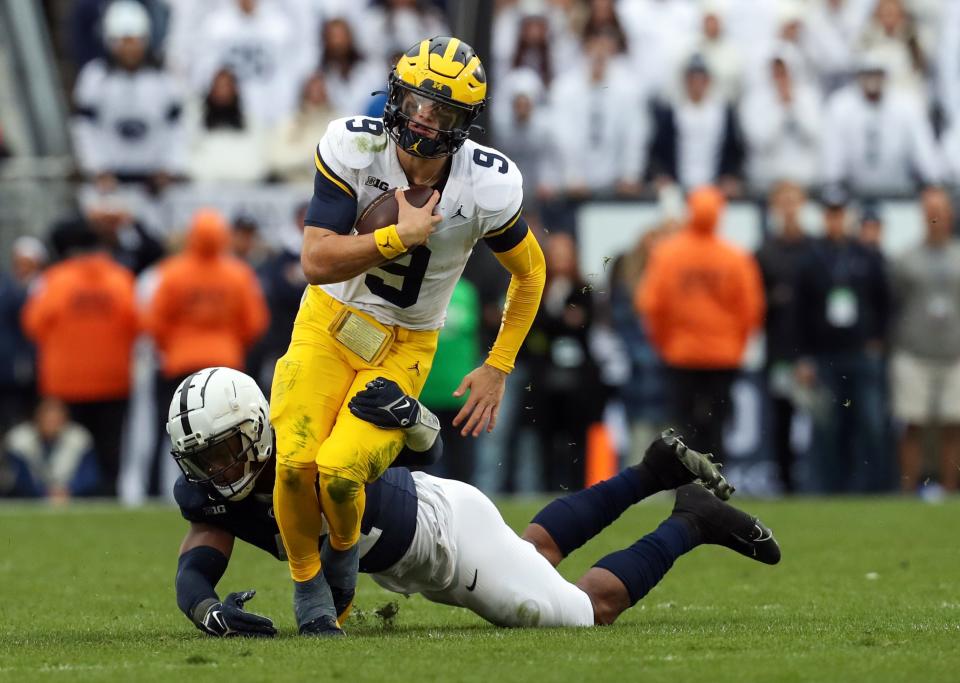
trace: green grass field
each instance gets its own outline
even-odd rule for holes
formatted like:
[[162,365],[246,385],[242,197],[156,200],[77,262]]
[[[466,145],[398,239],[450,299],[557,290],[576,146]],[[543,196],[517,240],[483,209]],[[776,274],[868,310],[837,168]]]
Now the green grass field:
[[[0,681],[329,681],[481,681],[485,683],[605,680],[684,683],[690,681],[960,681],[960,542],[956,533],[960,502],[931,506],[907,499],[741,502],[773,528],[783,547],[783,561],[777,568],[759,565],[721,548],[700,548],[682,559],[660,585],[613,627],[577,630],[505,630],[492,627],[468,612],[391,594],[362,578],[357,603],[360,613],[347,623],[349,638],[334,642],[301,639],[295,635],[286,567],[254,549],[238,545],[221,591],[256,588],[259,593],[249,608],[274,617],[282,633],[272,641],[216,640],[203,637],[176,609],[173,586],[177,549],[186,525],[173,508],[122,509],[105,505],[79,506],[63,511],[27,506],[0,507]],[[667,511],[668,499],[636,506],[602,536],[569,558],[561,570],[574,579],[602,554],[629,544],[654,526]],[[519,530],[539,507],[541,501],[503,502],[504,517]],[[392,600],[399,604],[399,613],[388,623],[374,613]]]

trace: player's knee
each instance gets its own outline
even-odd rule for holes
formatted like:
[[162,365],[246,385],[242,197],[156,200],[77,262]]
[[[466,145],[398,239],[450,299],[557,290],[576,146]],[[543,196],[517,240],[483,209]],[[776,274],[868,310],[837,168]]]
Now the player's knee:
[[358,498],[362,489],[363,484],[341,477],[333,475],[320,475],[320,485],[326,495],[333,502],[338,505],[345,505]]
[[294,467],[277,462],[276,471],[276,479],[281,489],[288,493],[297,494],[303,491],[307,491],[311,490],[316,480],[316,470],[313,468]]

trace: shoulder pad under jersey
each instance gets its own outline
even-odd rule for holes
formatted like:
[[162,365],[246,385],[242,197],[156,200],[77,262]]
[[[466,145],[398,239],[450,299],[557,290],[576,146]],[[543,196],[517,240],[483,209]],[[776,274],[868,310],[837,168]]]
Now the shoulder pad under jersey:
[[460,153],[469,154],[470,184],[473,188],[475,204],[484,212],[499,213],[509,209],[516,210],[522,202],[522,175],[516,164],[505,155],[492,148],[479,145],[468,141]]
[[[381,119],[362,116],[355,116],[335,120],[330,123],[319,147],[320,153],[327,162],[349,169],[358,170],[370,166],[376,155],[386,150],[388,141]],[[332,158],[328,159],[328,153]]]

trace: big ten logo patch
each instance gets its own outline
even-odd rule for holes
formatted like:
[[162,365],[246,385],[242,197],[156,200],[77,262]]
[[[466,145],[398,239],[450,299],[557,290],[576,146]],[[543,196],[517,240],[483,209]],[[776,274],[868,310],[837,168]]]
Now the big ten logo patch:
[[382,180],[378,178],[372,176],[368,176],[364,185],[368,186],[375,187],[382,191],[386,191],[389,190],[389,184]]

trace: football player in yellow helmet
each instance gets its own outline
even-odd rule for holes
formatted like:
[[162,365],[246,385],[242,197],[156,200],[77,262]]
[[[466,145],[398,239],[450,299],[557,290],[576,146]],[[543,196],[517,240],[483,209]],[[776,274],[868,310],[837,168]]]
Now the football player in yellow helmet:
[[400,58],[389,80],[388,98],[383,117],[385,127],[400,149],[415,157],[431,159],[449,156],[457,152],[468,137],[475,121],[484,108],[487,88],[485,72],[479,58],[470,46],[455,38],[439,37],[420,42]]
[[[352,115],[332,122],[316,148],[314,194],[306,214],[301,263],[308,283],[287,352],[277,363],[271,398],[271,421],[275,428],[277,457],[274,508],[294,584],[295,613],[301,634],[338,635],[336,602],[346,604],[355,589],[361,520],[368,504],[364,485],[379,479],[403,447],[403,435],[362,421],[347,408],[348,398],[378,376],[396,383],[406,396],[418,397],[428,376],[452,292],[474,247],[483,241],[512,275],[501,330],[484,363],[465,376],[455,395],[465,400],[453,423],[465,437],[493,429],[507,378],[537,311],[545,279],[544,255],[522,216],[522,175],[509,158],[468,138],[486,99],[486,76],[475,50],[455,37],[436,37],[421,41],[401,57],[391,75],[383,119]],[[386,191],[394,191],[399,206],[396,222],[359,234],[355,227],[357,217]],[[413,207],[398,189],[418,184],[436,190],[423,207]],[[330,530],[322,550],[316,546],[325,520]],[[399,399],[398,410],[409,403]]]

